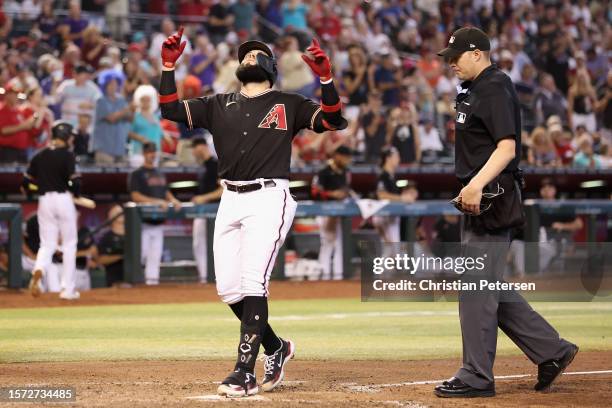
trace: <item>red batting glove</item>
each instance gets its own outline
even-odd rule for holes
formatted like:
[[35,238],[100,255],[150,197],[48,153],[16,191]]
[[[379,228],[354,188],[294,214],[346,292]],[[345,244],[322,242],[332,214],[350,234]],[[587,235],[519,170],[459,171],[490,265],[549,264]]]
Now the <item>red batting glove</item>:
[[178,29],[178,32],[168,37],[164,42],[162,46],[161,53],[162,63],[164,67],[170,69],[174,68],[176,62],[183,52],[187,42],[185,41],[181,42],[182,35],[184,30],[182,26]]
[[317,40],[313,38],[311,45],[306,49],[314,58],[309,57],[305,54],[302,55],[302,58],[306,64],[308,64],[311,69],[315,75],[319,76],[321,81],[326,81],[332,78],[331,71],[331,64],[329,58],[325,52],[321,49],[319,44]]

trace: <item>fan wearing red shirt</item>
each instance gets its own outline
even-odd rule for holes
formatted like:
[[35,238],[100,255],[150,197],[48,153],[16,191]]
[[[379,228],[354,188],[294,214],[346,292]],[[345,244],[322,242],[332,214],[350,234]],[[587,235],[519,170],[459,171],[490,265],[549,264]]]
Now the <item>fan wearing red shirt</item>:
[[4,102],[0,106],[0,163],[27,162],[27,150],[29,146],[30,139],[29,132],[32,128],[37,118],[34,115],[26,120],[19,108],[18,103],[18,91],[13,84],[5,86]]
[[[50,128],[54,120],[54,116],[51,110],[46,106],[41,88],[34,88],[27,92],[27,101],[19,107],[24,119],[28,119],[36,114],[36,118],[33,126],[29,131],[29,148],[33,149],[37,149],[45,145],[50,137]],[[45,135],[44,139],[40,137],[44,134]]]

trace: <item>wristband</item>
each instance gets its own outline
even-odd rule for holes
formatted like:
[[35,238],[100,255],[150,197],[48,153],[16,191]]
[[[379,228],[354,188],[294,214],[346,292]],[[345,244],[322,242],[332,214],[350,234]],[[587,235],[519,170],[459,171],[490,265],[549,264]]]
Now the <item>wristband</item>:
[[165,103],[170,103],[178,100],[178,96],[176,92],[168,95],[159,95],[159,102],[160,104]]

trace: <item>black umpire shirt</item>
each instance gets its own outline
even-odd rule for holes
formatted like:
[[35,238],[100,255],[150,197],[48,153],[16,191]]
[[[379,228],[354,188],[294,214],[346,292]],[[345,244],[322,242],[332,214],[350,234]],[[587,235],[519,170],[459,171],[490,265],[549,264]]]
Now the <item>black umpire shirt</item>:
[[521,122],[519,101],[514,87],[509,77],[500,70],[493,64],[482,71],[475,80],[462,83],[463,92],[457,96],[456,114],[455,171],[458,179],[465,185],[482,168],[496,148],[499,141],[508,138],[513,138],[516,143],[516,151],[515,158],[509,163],[504,172],[509,172],[517,170],[520,158],[521,144]]
[[187,115],[187,122],[190,128],[207,128],[213,136],[214,145],[219,159],[219,178],[234,181],[251,180],[259,178],[288,178],[291,153],[291,142],[294,135],[304,128],[313,128],[315,118],[321,107],[309,99],[297,94],[268,89],[260,94],[249,97],[241,93],[222,94],[183,101]]
[[31,161],[27,170],[27,175],[32,177],[38,187],[38,194],[42,195],[48,192],[66,192],[68,189],[68,182],[75,172],[75,161],[74,154],[65,147],[58,148],[52,147],[47,147],[35,154]]
[[218,164],[216,160],[212,157],[208,158],[198,170],[197,179],[198,183],[197,192],[198,195],[209,193],[217,189],[218,187]]

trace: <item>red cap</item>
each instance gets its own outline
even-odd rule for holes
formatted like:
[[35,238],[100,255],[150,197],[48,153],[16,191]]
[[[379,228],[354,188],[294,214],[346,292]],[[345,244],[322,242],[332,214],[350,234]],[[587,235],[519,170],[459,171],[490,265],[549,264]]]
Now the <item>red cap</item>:
[[14,82],[10,82],[10,81],[4,85],[5,94],[6,93],[11,92],[18,93],[22,92],[22,91],[18,85]]

